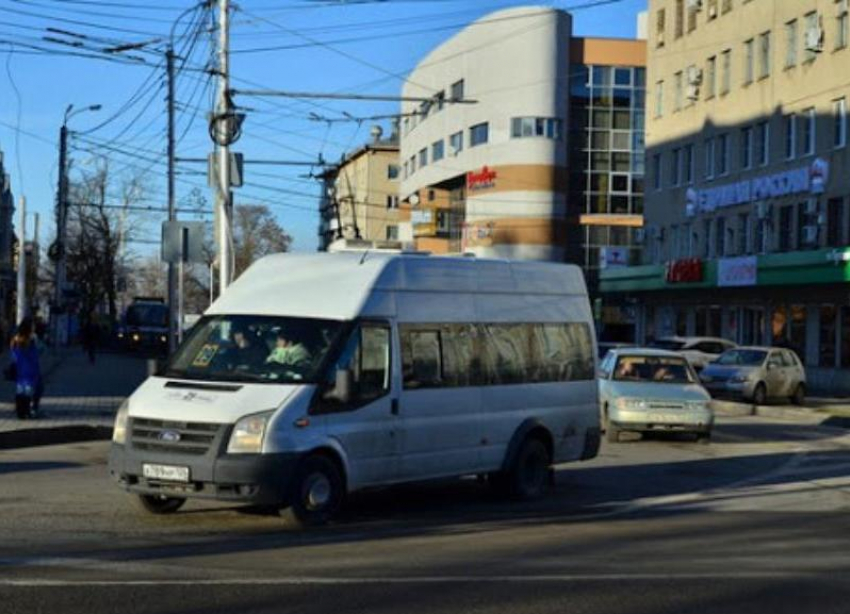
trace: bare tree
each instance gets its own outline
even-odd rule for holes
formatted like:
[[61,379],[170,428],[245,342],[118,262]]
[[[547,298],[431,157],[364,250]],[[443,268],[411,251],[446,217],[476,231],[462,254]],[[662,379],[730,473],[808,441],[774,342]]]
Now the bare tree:
[[234,245],[235,277],[239,276],[253,262],[266,255],[288,251],[292,242],[292,238],[281,226],[268,207],[264,205],[243,205],[234,208],[233,233]]

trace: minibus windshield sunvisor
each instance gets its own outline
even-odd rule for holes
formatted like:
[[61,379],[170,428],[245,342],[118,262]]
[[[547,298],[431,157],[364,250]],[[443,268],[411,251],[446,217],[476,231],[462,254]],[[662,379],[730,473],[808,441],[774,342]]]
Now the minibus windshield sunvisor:
[[306,318],[233,315],[229,316],[210,316],[201,319],[181,346],[161,375],[169,378],[221,382],[251,382],[285,384],[316,383],[328,352],[334,345],[344,326],[343,322]]

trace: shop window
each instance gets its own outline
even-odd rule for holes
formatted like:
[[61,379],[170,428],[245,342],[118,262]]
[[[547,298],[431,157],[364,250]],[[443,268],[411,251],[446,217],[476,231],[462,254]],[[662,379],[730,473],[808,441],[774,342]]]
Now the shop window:
[[806,333],[807,329],[806,314],[806,307],[802,305],[792,305],[790,309],[789,336],[789,340],[792,348],[798,355],[805,365],[806,349]]
[[792,247],[793,233],[793,225],[794,205],[788,205],[780,209],[779,229],[778,244],[778,251],[783,252],[791,251]]
[[787,332],[788,324],[788,317],[786,309],[784,305],[780,305],[775,307],[771,317],[771,333],[772,339],[771,341],[773,345],[781,345],[787,340],[788,336]]
[[841,368],[850,368],[850,306],[842,306],[840,323],[841,328],[840,339],[840,364]]
[[818,366],[830,368],[835,367],[836,361],[836,327],[837,313],[835,305],[822,305],[820,309],[820,322],[819,361]]
[[830,247],[838,247],[843,245],[842,231],[843,203],[842,198],[833,198],[828,201],[827,206],[827,245]]

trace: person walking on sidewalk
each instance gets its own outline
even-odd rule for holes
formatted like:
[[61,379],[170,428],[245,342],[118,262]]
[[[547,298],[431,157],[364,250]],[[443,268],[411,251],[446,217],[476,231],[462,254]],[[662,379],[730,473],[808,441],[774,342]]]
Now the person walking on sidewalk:
[[40,365],[38,344],[33,331],[33,321],[29,318],[25,318],[20,324],[11,342],[11,352],[15,365],[16,394],[15,399],[17,415],[19,419],[33,418],[37,417],[43,386]]

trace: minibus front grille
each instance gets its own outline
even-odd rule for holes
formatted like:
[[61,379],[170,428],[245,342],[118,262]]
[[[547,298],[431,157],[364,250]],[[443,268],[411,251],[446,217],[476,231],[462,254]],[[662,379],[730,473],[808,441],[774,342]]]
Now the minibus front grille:
[[208,452],[223,425],[209,423],[181,422],[146,419],[132,419],[131,440],[133,448],[141,450],[193,455],[203,455]]

